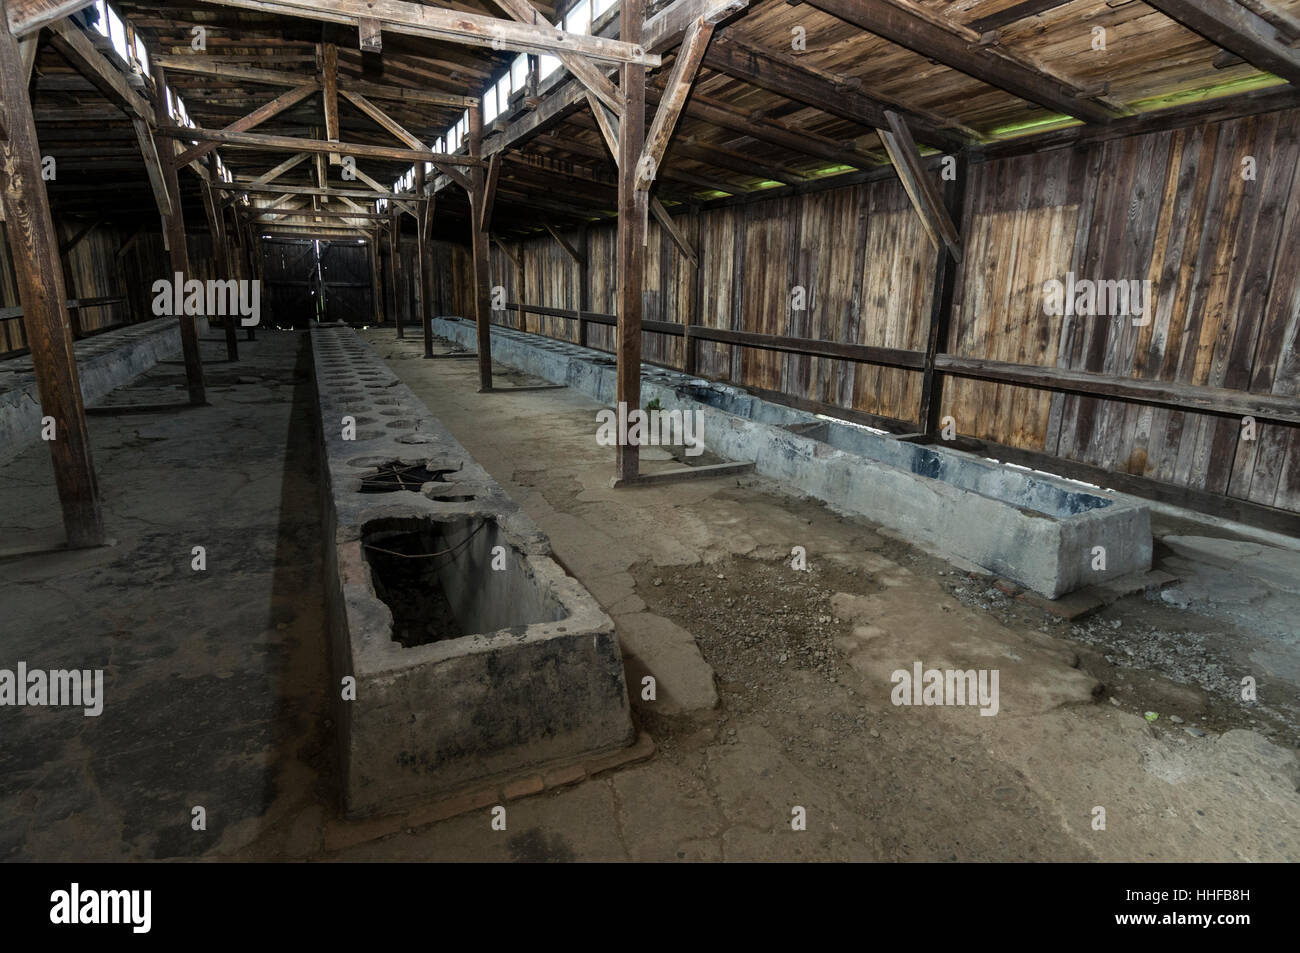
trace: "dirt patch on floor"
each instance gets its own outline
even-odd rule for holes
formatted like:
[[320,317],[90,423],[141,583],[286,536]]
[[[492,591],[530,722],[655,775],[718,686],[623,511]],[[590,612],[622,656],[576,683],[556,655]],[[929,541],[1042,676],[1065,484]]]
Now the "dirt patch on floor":
[[784,755],[878,831],[880,860],[965,860],[991,856],[1028,860],[1086,860],[1090,855],[1066,836],[1051,806],[1034,794],[1019,771],[986,757],[977,738],[945,731],[938,721],[901,728],[886,701],[860,692],[860,679],[837,650],[833,640],[849,631],[849,621],[836,617],[831,604],[836,593],[872,594],[883,587],[870,573],[828,561],[809,572],[795,572],[785,560],[730,558],[712,564],[663,570],[645,563],[634,568],[638,592],[651,610],[689,628],[717,676],[721,704],[717,712],[692,718],[647,718],[662,757],[689,765],[701,749],[736,743],[755,725],[777,740]]

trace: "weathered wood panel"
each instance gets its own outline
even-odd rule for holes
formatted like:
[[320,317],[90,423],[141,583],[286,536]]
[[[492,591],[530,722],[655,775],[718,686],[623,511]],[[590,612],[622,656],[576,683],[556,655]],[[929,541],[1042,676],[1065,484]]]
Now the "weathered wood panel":
[[[973,164],[966,192],[964,243],[947,351],[963,357],[1277,395],[1300,395],[1300,112],[1293,109]],[[937,256],[899,182],[892,180],[701,210],[700,311],[694,314],[692,266],[652,221],[644,256],[644,318],[699,326],[906,349],[925,349]],[[1158,481],[1300,511],[1300,435],[1291,424],[1258,423],[1255,441],[1241,439],[1241,420],[1213,415],[948,376],[941,405],[959,433]],[[918,419],[921,381],[916,371],[697,341],[698,374],[905,421]],[[581,301],[577,266],[548,233],[516,245],[527,264],[526,304],[574,309]],[[1145,314],[1125,313],[1103,295],[1103,314],[1054,314],[1045,309],[1045,283],[1077,281],[1151,283]],[[589,228],[589,309],[609,314],[615,310],[614,227],[607,222]],[[682,341],[646,332],[644,359],[683,367]],[[529,329],[576,341],[577,322],[533,315]],[[494,273],[511,301],[520,300],[509,261],[494,250]],[[591,326],[589,344],[612,351],[614,328]],[[685,233],[695,239],[695,215],[678,212]]]

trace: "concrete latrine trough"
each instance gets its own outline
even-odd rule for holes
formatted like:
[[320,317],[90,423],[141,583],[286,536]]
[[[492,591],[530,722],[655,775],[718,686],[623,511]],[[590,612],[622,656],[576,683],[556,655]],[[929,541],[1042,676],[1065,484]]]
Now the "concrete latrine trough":
[[[430,412],[349,327],[322,324],[311,331],[320,411],[328,610],[333,663],[340,690],[338,726],[346,812],[352,817],[399,811],[418,798],[450,796],[539,768],[610,753],[634,741],[621,654],[612,622],[585,588],[566,574],[551,556],[549,541]],[[355,695],[347,690],[347,678],[355,679]]]
[[[703,446],[725,459],[753,463],[756,472],[779,480],[843,512],[863,516],[947,556],[966,561],[1053,599],[1083,587],[1151,569],[1152,545],[1149,510],[1138,501],[940,445],[920,445],[869,428],[760,399],[738,387],[711,382],[668,369],[642,365],[642,398],[648,402],[658,398],[663,409],[698,410],[703,418]],[[607,405],[615,400],[616,368],[607,353],[496,326],[492,330],[493,358],[548,381],[566,384]],[[435,320],[434,332],[462,346],[475,341],[474,325],[456,317]]]

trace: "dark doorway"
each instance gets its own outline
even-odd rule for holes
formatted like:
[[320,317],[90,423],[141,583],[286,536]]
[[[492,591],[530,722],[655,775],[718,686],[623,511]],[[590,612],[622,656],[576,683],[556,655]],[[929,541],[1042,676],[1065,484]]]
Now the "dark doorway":
[[327,241],[300,239],[265,239],[263,243],[265,320],[277,327],[301,329],[309,326],[313,320],[338,320],[357,325],[372,323],[374,312],[369,245],[355,240]]

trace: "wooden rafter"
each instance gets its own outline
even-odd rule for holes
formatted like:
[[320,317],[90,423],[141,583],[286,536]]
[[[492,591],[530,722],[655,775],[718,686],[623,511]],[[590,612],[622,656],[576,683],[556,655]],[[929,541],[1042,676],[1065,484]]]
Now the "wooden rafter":
[[925,231],[936,248],[946,246],[956,260],[961,261],[962,251],[960,237],[930,176],[926,173],[914,140],[903,118],[896,113],[889,112],[885,115],[890,128],[879,131],[907,193],[922,222]]
[[333,187],[320,188],[311,186],[288,184],[252,186],[248,178],[236,178],[231,182],[214,182],[212,187],[216,190],[237,194],[291,194],[308,195],[317,194],[329,197],[356,199],[362,199],[368,201],[402,199],[404,194],[385,190],[341,189]]
[[429,153],[425,160],[434,164],[435,168],[450,178],[468,192],[470,188],[469,180],[449,163],[440,159],[441,153],[435,153],[421,140],[385,111],[357,92],[344,89],[343,94],[345,98],[396,138],[414,149],[427,149]]
[[[500,171],[500,163],[501,157],[499,153],[491,156],[489,162],[483,185],[474,207],[475,211],[478,230],[485,232],[489,230]],[[469,194],[474,198],[472,190]]]
[[267,172],[251,181],[249,185],[255,187],[266,185],[310,158],[311,153],[305,152],[298,152],[277,165]]
[[543,222],[544,227],[565,252],[573,261],[581,266],[586,264],[586,258],[563,237],[561,233],[548,222]]
[[[619,120],[604,110],[601,103],[588,93],[589,104],[596,118],[600,130],[616,166],[619,166],[621,125]],[[648,209],[662,225],[667,221],[666,230],[681,253],[693,262],[698,261],[698,255],[672,223],[671,216],[656,196],[648,195]]]
[[132,124],[157,206],[161,215],[168,218],[172,213],[170,195],[166,185],[160,159],[152,132],[147,122],[139,118],[133,118]]
[[[224,127],[221,131],[238,133],[251,129],[297,104],[320,89],[320,84],[313,82],[292,88],[259,108]],[[203,142],[184,151],[178,158],[178,162],[184,164],[203,157],[218,148],[218,144],[214,142]]]
[[8,28],[14,36],[20,38],[53,24],[93,4],[94,0],[8,0],[5,4]]
[[1072,0],[1021,0],[1011,6],[972,21],[967,25],[974,31],[983,34],[1056,8],[1064,5]]
[[[559,53],[558,57],[574,76],[617,115],[621,115],[622,109],[621,99],[615,86],[599,69],[580,56],[570,53]],[[529,0],[493,0],[496,4],[517,22],[537,26],[550,25]]]
[[141,95],[129,86],[123,73],[106,59],[79,28],[67,20],[53,23],[50,28],[50,40],[53,46],[88,80],[95,86],[116,106],[123,110],[129,117],[143,119],[152,124],[156,121],[153,108]]
[[636,170],[636,188],[648,190],[653,183],[692,86],[699,67],[715,27],[700,17],[689,26],[668,78],[651,126],[645,137],[645,142]]
[[[739,112],[721,102],[702,95],[697,88],[690,98],[685,108],[687,117],[763,142],[780,147],[796,154],[814,157],[838,164],[864,169],[884,163],[884,156],[873,152],[860,152],[843,146],[837,142],[804,129],[796,129],[779,121],[768,118],[756,118]],[[661,94],[655,87],[647,90],[648,102],[656,102]]]

